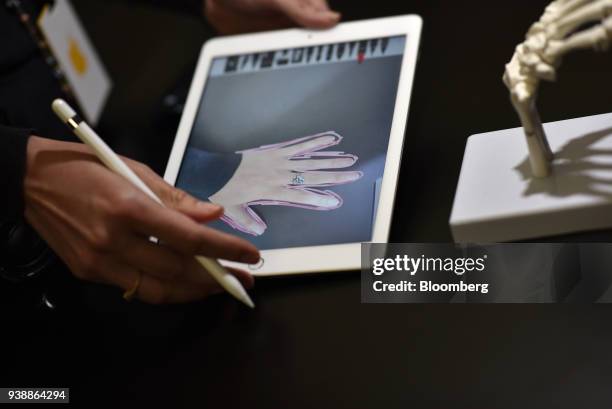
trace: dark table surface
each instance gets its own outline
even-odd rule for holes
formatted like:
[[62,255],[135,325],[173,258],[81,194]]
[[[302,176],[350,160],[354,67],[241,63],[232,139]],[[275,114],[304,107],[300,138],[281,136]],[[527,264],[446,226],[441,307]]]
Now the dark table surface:
[[[612,307],[605,305],[361,305],[358,273],[331,274],[258,280],[253,296],[258,308],[250,312],[225,295],[189,305],[155,307],[122,301],[117,290],[76,282],[60,265],[36,284],[3,286],[0,292],[1,386],[71,386],[73,402],[85,407],[129,407],[396,408],[612,408]],[[490,1],[393,0],[332,2],[348,20],[409,13],[421,14],[425,22],[391,239],[396,242],[450,242],[448,220],[466,138],[474,133],[519,126],[501,81],[502,70],[529,25],[539,17],[547,1],[494,2]],[[160,110],[160,100],[192,67],[200,47],[210,32],[196,17],[124,2],[73,0],[117,85],[100,127],[118,151],[149,163],[159,173],[164,169],[174,133],[175,118]],[[545,121],[610,112],[611,55],[583,52],[566,59],[557,85],[544,84],[540,101]],[[606,240],[611,236],[606,232],[554,240]],[[56,308],[44,308],[38,300],[43,289]]]

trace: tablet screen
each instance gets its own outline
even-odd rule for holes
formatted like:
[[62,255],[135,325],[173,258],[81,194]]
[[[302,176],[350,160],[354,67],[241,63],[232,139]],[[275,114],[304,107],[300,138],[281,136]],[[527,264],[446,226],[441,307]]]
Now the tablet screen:
[[175,185],[196,197],[222,205],[226,209],[223,219],[210,223],[212,227],[247,238],[262,250],[363,242],[371,240],[389,140],[406,37],[398,36],[359,41],[214,58]]

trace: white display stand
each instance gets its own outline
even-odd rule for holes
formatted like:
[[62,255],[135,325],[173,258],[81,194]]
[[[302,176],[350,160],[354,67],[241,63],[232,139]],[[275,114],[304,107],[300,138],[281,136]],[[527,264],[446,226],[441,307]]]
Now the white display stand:
[[450,221],[453,237],[456,242],[484,243],[521,240],[598,229],[612,228],[612,113],[551,123],[544,125],[551,148],[555,155],[551,176],[544,178],[534,178],[531,173],[523,128],[505,130],[471,136],[468,140]]

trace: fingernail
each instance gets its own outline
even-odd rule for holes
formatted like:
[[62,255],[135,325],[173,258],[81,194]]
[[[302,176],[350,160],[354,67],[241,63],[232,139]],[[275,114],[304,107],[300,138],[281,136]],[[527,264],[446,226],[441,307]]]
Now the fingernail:
[[260,258],[259,254],[246,253],[241,256],[240,262],[245,263],[251,264],[255,264],[259,262]]
[[251,280],[247,280],[244,284],[245,288],[250,290],[254,288],[255,283],[253,279],[249,279]]
[[198,207],[211,211],[218,211],[222,209],[222,207],[216,204],[208,202],[200,201],[197,204]]
[[335,207],[339,205],[339,201],[337,198],[333,197],[327,197],[325,201],[325,206],[328,207]]
[[363,177],[363,173],[360,172],[356,172],[352,174],[347,178],[347,181],[352,182],[356,181],[362,178]]

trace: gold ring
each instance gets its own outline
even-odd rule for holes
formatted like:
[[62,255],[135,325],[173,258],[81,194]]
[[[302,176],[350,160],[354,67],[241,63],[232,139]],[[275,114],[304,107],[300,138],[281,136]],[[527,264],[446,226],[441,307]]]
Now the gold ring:
[[142,272],[138,271],[138,274],[133,286],[129,289],[124,292],[123,297],[126,301],[131,301],[134,297],[140,286],[142,278]]

